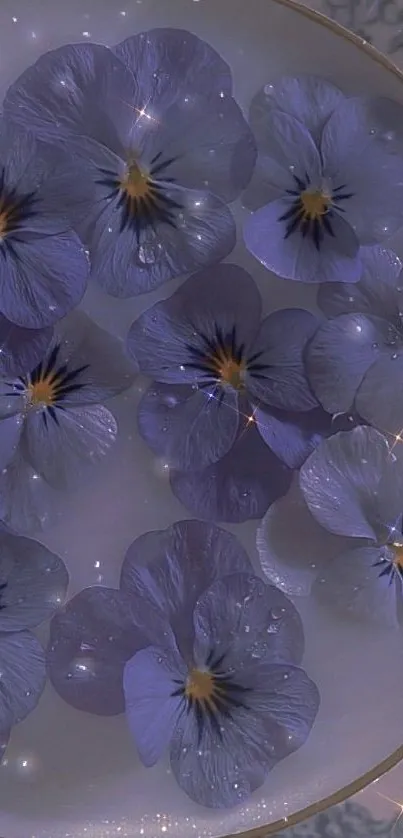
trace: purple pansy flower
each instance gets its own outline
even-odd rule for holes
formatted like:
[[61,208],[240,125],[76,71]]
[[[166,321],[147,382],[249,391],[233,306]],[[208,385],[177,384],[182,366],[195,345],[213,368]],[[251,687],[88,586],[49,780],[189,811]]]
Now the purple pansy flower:
[[[114,715],[124,712],[123,672],[126,662],[142,647],[164,643],[171,647],[174,642],[173,632],[186,626],[190,637],[192,630],[193,611],[198,597],[221,576],[237,572],[252,573],[252,567],[247,554],[235,536],[216,526],[195,520],[178,521],[164,530],[145,533],[135,540],[127,552],[122,568],[119,590],[94,586],[79,592],[52,621],[48,654],[49,675],[54,686],[64,700],[81,710],[102,715]],[[303,648],[298,617],[294,646],[302,658]]]
[[[294,411],[311,411],[318,404],[306,380],[302,356],[305,345],[317,326],[316,318],[308,311],[297,309],[278,310],[261,321],[261,297],[251,276],[237,265],[223,264],[192,276],[169,298],[146,310],[132,325],[128,339],[129,351],[143,373],[160,382],[177,388],[166,423],[160,422],[158,400],[154,409],[149,398],[149,421],[143,407],[140,411],[140,430],[150,447],[167,458],[171,466],[182,470],[202,468],[218,461],[229,451],[237,438],[241,415],[247,407],[247,415],[262,403],[278,409]],[[256,426],[260,428],[260,414],[256,412]]]
[[385,437],[372,427],[360,426],[349,432],[342,432],[321,443],[302,467],[299,477],[287,496],[275,503],[267,513],[258,532],[257,543],[263,570],[269,579],[290,594],[313,595],[321,602],[351,616],[389,627],[397,627],[401,621],[403,584],[403,549],[402,520],[403,476],[397,460]]
[[249,182],[256,156],[254,138],[232,94],[229,68],[212,48],[194,36],[181,30],[155,30],[131,37],[113,50],[94,44],[69,45],[44,55],[10,87],[3,106],[8,117],[31,128],[45,142],[64,144],[67,153],[63,163],[59,163],[59,184],[53,189],[55,200],[63,203],[90,250],[93,275],[106,291],[121,298],[147,292],[167,281],[224,258],[233,249],[236,236],[234,220],[226,204],[236,198]]
[[[89,269],[88,259],[77,235],[70,229],[69,224],[62,216],[62,205],[58,215],[53,213],[47,201],[44,184],[44,165],[37,157],[35,141],[31,134],[18,130],[0,118],[0,311],[2,316],[17,326],[33,329],[49,326],[59,320],[79,303],[85,291]],[[27,342],[27,334],[22,331],[14,335],[13,340],[21,339]]]
[[82,464],[98,461],[116,440],[117,426],[114,416],[102,403],[131,386],[134,378],[134,369],[119,341],[101,329],[82,313],[76,312],[55,328],[52,341],[38,364],[15,378],[0,381],[0,463],[3,467],[0,479],[0,508],[3,518],[15,528],[28,529],[27,484],[31,485],[39,507],[46,508],[46,501],[42,494],[45,484],[58,488],[82,479]]
[[245,204],[255,211],[246,222],[244,232],[246,246],[266,267],[282,277],[307,282],[357,282],[361,274],[360,245],[374,244],[387,238],[403,224],[403,150],[396,141],[389,143],[387,128],[392,118],[401,112],[400,104],[389,102],[389,108],[382,107],[383,100],[347,98],[333,86],[323,80],[309,76],[298,78],[285,78],[265,87],[253,102],[251,116],[260,152],[254,180],[245,196]]
[[44,650],[31,630],[50,618],[64,601],[68,583],[68,574],[62,560],[36,541],[11,534],[0,524],[0,666],[2,674],[0,697],[0,750],[4,750],[10,729],[25,718],[36,706],[45,685],[46,675]]
[[403,428],[403,330],[401,262],[393,252],[379,246],[361,249],[361,260],[364,268],[361,280],[353,286],[340,283],[320,288],[318,300],[320,306],[331,319],[321,325],[308,347],[306,355],[306,365],[308,376],[316,395],[326,410],[333,412],[353,410],[367,422],[386,433],[397,434]]
[[194,608],[192,630],[189,637],[187,624],[174,632],[177,646],[168,649],[162,645],[152,645],[137,652],[126,665],[124,673],[124,690],[128,723],[143,764],[152,767],[169,747],[172,772],[181,788],[198,804],[214,808],[230,807],[239,804],[264,783],[270,770],[281,760],[303,745],[311,730],[319,705],[317,687],[297,665],[300,661],[300,643],[294,646],[295,635],[302,632],[297,613],[289,600],[274,587],[265,585],[258,577],[241,572],[219,578],[199,596]]

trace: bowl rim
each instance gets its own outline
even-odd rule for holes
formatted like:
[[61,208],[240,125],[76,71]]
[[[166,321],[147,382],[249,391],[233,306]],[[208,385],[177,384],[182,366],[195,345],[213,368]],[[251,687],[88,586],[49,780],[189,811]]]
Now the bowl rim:
[[[240,832],[228,834],[222,838],[264,838],[294,826],[312,817],[337,804],[342,803],[382,777],[403,760],[403,743],[392,753],[368,771],[335,792],[300,810],[268,825],[263,825]],[[298,0],[270,0],[278,5],[286,7],[330,30],[339,37],[352,42],[359,49],[367,54],[370,58],[390,72],[403,83],[403,71],[392,61],[371,44],[361,37],[328,17],[322,13],[304,5]]]

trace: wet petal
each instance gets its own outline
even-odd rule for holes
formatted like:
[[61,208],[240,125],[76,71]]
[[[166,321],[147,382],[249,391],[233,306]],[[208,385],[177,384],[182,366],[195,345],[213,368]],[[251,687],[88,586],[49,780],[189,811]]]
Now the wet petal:
[[0,693],[0,728],[5,731],[24,719],[33,711],[37,704],[44,688],[46,680],[46,674],[44,652],[39,642],[30,631],[21,631],[14,633],[0,634],[0,653],[2,684],[2,689]]
[[323,131],[321,147],[325,176],[330,178],[336,185],[345,185],[349,193],[353,193],[352,197],[342,203],[346,219],[353,228],[361,244],[374,244],[391,236],[403,224],[403,147],[398,154],[389,152],[386,144],[379,141],[376,131],[378,126],[369,125],[366,100],[353,98],[343,100],[332,114]]
[[169,177],[173,177],[176,183],[188,189],[202,190],[207,188],[225,202],[233,201],[248,184],[256,161],[256,147],[254,138],[240,108],[232,97],[218,93],[212,93],[208,96],[194,94],[178,99],[165,111],[163,119],[158,126],[158,131],[147,136],[147,151],[151,158],[162,151],[172,162],[169,168]]
[[349,544],[349,540],[333,535],[319,525],[311,514],[301,491],[297,477],[293,483],[287,495],[274,503],[267,512],[257,532],[257,547],[262,569],[269,581],[291,595],[308,595],[314,581],[326,562],[336,555]]
[[53,234],[38,235],[31,236],[22,229],[17,235],[12,233],[3,242],[4,253],[0,265],[0,308],[6,318],[17,325],[30,328],[42,328],[54,323],[78,305],[86,289],[89,270],[89,264],[82,245],[77,235],[71,231],[57,232]]
[[83,312],[75,311],[56,327],[53,343],[49,350],[48,358],[56,346],[60,346],[57,355],[56,370],[66,363],[70,372],[83,370],[75,381],[80,386],[63,397],[63,405],[79,406],[84,404],[101,403],[131,387],[135,377],[135,366],[128,357],[123,341],[101,328]]
[[219,671],[241,671],[256,660],[283,661],[290,663],[300,663],[304,650],[304,636],[302,623],[297,611],[288,598],[276,588],[266,584],[259,577],[237,572],[217,580],[198,600],[194,613],[195,639],[194,654],[195,664],[200,667],[215,665],[214,661],[220,660]]
[[301,670],[295,667],[262,663],[253,668],[253,672],[258,684],[258,691],[251,693],[251,707],[237,707],[233,713],[220,718],[220,739],[212,725],[204,725],[201,741],[195,713],[183,714],[177,727],[171,749],[171,767],[177,782],[190,798],[200,804],[213,808],[222,808],[234,806],[247,799],[254,790],[260,787],[275,764],[301,745],[307,737],[314,721],[319,701],[316,687]]
[[0,519],[9,525],[11,529],[18,533],[29,533],[41,531],[46,524],[54,519],[55,506],[58,500],[57,495],[43,478],[22,456],[21,446],[19,446],[13,459],[0,474]]
[[335,283],[330,283],[319,288],[318,297],[318,304],[327,316],[332,316],[354,312],[360,312],[385,319],[391,323],[396,324],[399,316],[399,296],[398,291],[402,265],[395,253],[380,246],[360,248],[360,257],[363,269],[359,282],[353,284]]
[[293,413],[282,411],[271,411],[266,409],[258,408],[254,412],[258,430],[262,438],[279,459],[291,469],[300,468],[303,463],[311,452],[330,431],[331,427],[331,417],[320,408],[305,412]]
[[121,146],[123,141],[129,136],[135,116],[131,104],[136,99],[137,87],[132,75],[110,49],[100,44],[81,44],[63,46],[44,54],[10,86],[3,104],[4,113],[14,123],[33,132],[40,139],[57,143],[73,134],[88,135],[110,147]]
[[387,575],[381,576],[382,566],[378,566],[381,560],[382,553],[378,547],[363,547],[354,548],[343,552],[325,566],[320,572],[313,588],[313,592],[326,607],[334,607],[343,614],[347,614],[354,618],[363,619],[379,625],[391,628],[398,628],[397,609],[397,596],[400,596],[400,589],[393,578],[391,584],[391,578]]
[[319,523],[332,533],[380,542],[387,537],[401,512],[402,477],[399,472],[398,464],[390,455],[390,450],[386,438],[373,428],[362,426],[351,431],[338,433],[321,443],[304,464],[300,473],[300,485],[309,509]]
[[[198,597],[218,578],[237,571],[251,572],[251,566],[248,556],[240,543],[233,535],[214,525],[195,520],[179,521],[165,530],[146,533],[134,541],[127,553],[122,567],[121,582],[122,589],[132,595],[138,596],[142,602],[148,602],[165,614],[177,637],[187,638],[187,649],[191,651],[193,640],[193,610]],[[161,643],[161,633],[154,629],[151,621],[147,625],[150,643]]]
[[195,359],[193,349],[205,351],[205,340],[217,343],[217,335],[230,336],[234,328],[237,346],[250,344],[258,329],[261,311],[261,298],[258,290],[250,275],[240,267],[230,264],[222,264],[205,271],[201,271],[191,277],[169,298],[146,310],[132,325],[128,338],[129,353],[138,364],[143,373],[159,381],[177,383],[192,383],[206,379],[199,370],[185,365],[194,363]]
[[230,450],[236,438],[239,424],[238,396],[235,389],[214,393],[214,388],[195,391],[192,387],[153,384],[142,399],[138,411],[138,423],[140,434],[154,452],[165,459],[170,467],[185,470],[198,470],[218,461]]
[[252,349],[252,353],[256,360],[248,366],[247,387],[253,398],[275,407],[287,410],[309,410],[317,406],[317,401],[310,387],[306,376],[303,357],[307,342],[312,336],[318,325],[317,318],[309,312],[302,309],[284,309],[273,313],[264,320]]
[[389,337],[389,326],[383,319],[357,314],[345,314],[325,322],[318,330],[307,348],[306,355],[306,371],[313,390],[322,406],[330,413],[346,412],[352,409],[357,391],[367,371],[385,349],[385,343]]
[[137,747],[141,761],[147,767],[154,765],[166,750],[172,738],[176,724],[183,709],[183,699],[177,695],[178,685],[186,683],[187,670],[178,653],[163,650],[151,646],[138,652],[125,666],[124,677],[125,708],[129,728]]
[[293,233],[286,239],[287,222],[278,220],[290,209],[290,202],[283,199],[274,201],[251,215],[244,224],[244,238],[247,249],[267,268],[282,277],[309,283],[342,282],[357,282],[361,272],[361,265],[358,254],[358,241],[352,228],[339,215],[332,218],[333,237],[328,236],[324,238],[320,251],[317,250],[313,241],[309,236],[304,237],[298,232]]
[[50,415],[47,408],[30,411],[25,424],[23,443],[26,456],[31,465],[50,484],[55,487],[75,484],[83,475],[83,467],[95,463],[103,458],[117,438],[117,424],[113,414],[101,405],[89,405],[84,407],[72,406],[65,410],[56,407]]
[[[92,274],[105,291],[116,297],[125,298],[148,292],[174,278],[214,264],[229,255],[235,245],[236,235],[235,223],[231,212],[221,200],[206,192],[198,192],[169,186],[164,191],[165,197],[178,204],[172,224],[157,222],[154,229],[149,226],[138,238],[135,223],[122,231],[122,213],[117,206],[117,200],[111,202],[98,217],[90,238]],[[95,203],[92,212],[99,209]]]
[[22,374],[28,369],[33,369],[43,356],[52,338],[52,328],[42,329],[25,329],[15,325],[0,314],[0,375],[9,377]]
[[23,426],[23,417],[18,413],[7,418],[2,418],[0,422],[0,469],[4,469],[11,461],[15,455],[16,450],[19,443]]
[[176,100],[191,94],[209,95],[222,92],[228,95],[232,93],[232,81],[230,68],[217,52],[207,43],[186,30],[169,28],[157,28],[129,37],[113,48],[113,52],[122,60],[135,76],[139,85],[139,91],[147,108],[158,114]]
[[0,538],[0,632],[11,632],[36,627],[49,618],[62,604],[66,593],[69,579],[67,570],[62,559],[38,542],[24,537],[2,534]]
[[53,686],[63,700],[77,709],[99,715],[115,715],[124,712],[123,675],[125,664],[143,646],[147,645],[147,640],[136,624],[132,601],[125,593],[113,589],[94,586],[83,590],[69,601],[65,607],[51,621],[47,660],[48,674]]
[[390,351],[387,355],[380,357],[366,373],[359,387],[356,398],[356,407],[363,419],[387,434],[389,439],[393,435],[399,435],[403,427],[403,355]]
[[264,86],[256,95],[252,101],[249,118],[252,129],[258,141],[259,147],[264,149],[267,142],[267,118],[272,109],[278,109],[288,114],[303,124],[317,142],[320,138],[323,128],[327,120],[336,107],[344,100],[344,96],[340,90],[329,82],[314,75],[302,75],[297,77],[287,76],[276,78]]
[[208,520],[230,523],[240,523],[250,519],[261,518],[273,501],[286,492],[291,478],[290,472],[263,442],[253,425],[247,421],[241,429],[236,440],[228,453],[214,464],[202,470],[190,471],[170,471],[170,480],[172,491],[190,513]]

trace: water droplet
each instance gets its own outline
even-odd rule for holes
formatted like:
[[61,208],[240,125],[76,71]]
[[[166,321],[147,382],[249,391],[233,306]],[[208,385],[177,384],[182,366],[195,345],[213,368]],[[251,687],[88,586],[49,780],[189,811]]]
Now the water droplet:
[[386,141],[386,142],[390,142],[394,140],[395,138],[395,132],[390,130],[390,131],[385,132],[382,136],[382,139]]
[[264,86],[264,92],[266,96],[270,96],[273,94],[274,90],[274,85],[271,83]]
[[374,134],[375,136],[376,130],[375,128],[371,128],[369,131],[369,134],[373,136]]
[[380,345],[376,342],[375,341],[372,345],[373,350],[374,349],[377,349],[379,346]]
[[139,262],[143,265],[151,265],[155,263],[162,254],[162,245],[157,242],[145,242],[139,246],[137,253],[138,258]]
[[275,620],[279,620],[281,619],[283,615],[284,609],[280,608],[272,608],[270,614],[272,619]]
[[397,359],[398,355],[396,352],[391,355],[392,360],[393,360]]

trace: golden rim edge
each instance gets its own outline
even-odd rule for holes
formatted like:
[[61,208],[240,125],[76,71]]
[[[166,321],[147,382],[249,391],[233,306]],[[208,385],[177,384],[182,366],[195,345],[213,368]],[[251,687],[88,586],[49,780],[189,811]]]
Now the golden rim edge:
[[[357,779],[330,795],[306,807],[287,817],[287,821],[283,818],[268,825],[259,826],[246,831],[228,834],[222,838],[264,838],[294,826],[334,805],[339,804],[361,791],[373,782],[383,776],[403,760],[403,744],[393,752],[393,753]],[[372,59],[394,75],[403,83],[403,72],[391,61],[374,47],[356,34],[317,11],[303,5],[297,0],[270,0],[278,5],[285,6],[327,28],[340,37],[351,42]]]

